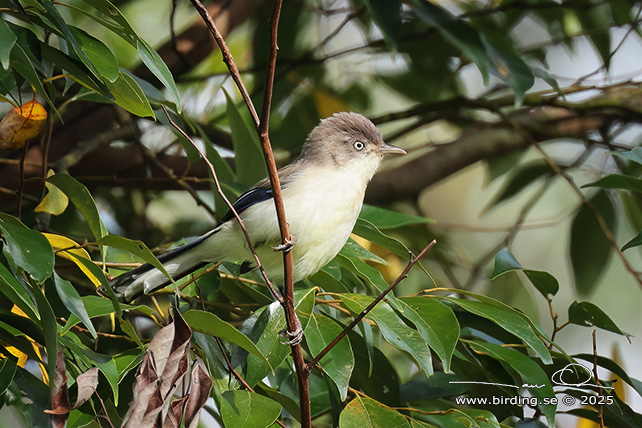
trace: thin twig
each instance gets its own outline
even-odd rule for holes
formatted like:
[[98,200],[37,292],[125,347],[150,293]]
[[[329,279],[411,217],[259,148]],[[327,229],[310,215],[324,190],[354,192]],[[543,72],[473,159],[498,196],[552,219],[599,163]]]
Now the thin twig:
[[398,277],[382,292],[362,311],[354,319],[341,333],[310,361],[306,364],[306,369],[308,372],[341,340],[391,291],[395,287],[405,278],[412,267],[436,244],[436,240],[433,240],[415,257],[411,259],[406,267]]
[[[283,244],[287,245],[292,241],[290,235],[285,213],[278,173],[268,134],[270,109],[278,48],[277,40],[278,26],[282,4],[282,0],[275,0],[271,20],[270,45],[261,115],[259,119],[248,92],[244,85],[233,57],[209,13],[199,0],[190,0],[204,20],[215,39],[222,53],[224,61],[228,67],[230,73],[239,90],[254,121],[263,151],[268,170],[270,182],[272,186],[275,207]],[[306,427],[311,426],[311,415],[309,389],[306,367],[300,344],[292,343],[291,348],[298,380],[301,415],[301,426]],[[284,265],[284,299],[274,292],[272,292],[284,309],[289,332],[296,332],[299,328],[294,308],[293,293],[292,255],[290,251],[284,251],[283,255]],[[262,272],[266,280],[267,276]]]
[[[278,26],[282,4],[282,0],[275,0],[271,19],[270,44],[262,106],[260,123],[257,130],[263,151],[273,191],[274,200],[283,246],[291,245],[292,239],[289,232],[277,169],[269,137],[269,120],[278,48]],[[306,427],[311,426],[311,409],[308,374],[300,343],[291,343],[291,351],[297,375],[301,426]],[[294,294],[293,261],[291,251],[287,250],[283,252],[284,274],[284,298],[281,303],[285,313],[288,331],[297,332],[301,328],[296,316],[294,305]]]
[[222,190],[214,167],[203,151],[173,120],[164,105],[162,107],[170,124],[194,146],[205,162],[210,170],[218,193],[224,201],[238,222],[241,229],[259,270],[272,294],[281,302],[282,299],[267,276],[265,271],[243,221],[234,207]]
[[[598,374],[598,365],[597,361],[598,357],[597,349],[596,332],[595,328],[592,333],[593,356],[594,356],[593,366],[593,370],[594,380],[595,385],[600,385]],[[598,404],[598,417],[600,428],[604,428],[604,413],[603,404]],[[603,397],[604,393],[602,388],[598,387],[598,394]],[[599,403],[603,403],[603,400],[599,400]]]
[[249,110],[255,125],[258,128],[260,124],[260,120],[251,100],[250,96],[241,79],[239,70],[229,49],[222,35],[219,31],[213,19],[203,4],[198,0],[190,0],[197,11],[201,16],[212,34],[217,44],[221,50],[224,62],[227,66],[231,76],[240,92]]

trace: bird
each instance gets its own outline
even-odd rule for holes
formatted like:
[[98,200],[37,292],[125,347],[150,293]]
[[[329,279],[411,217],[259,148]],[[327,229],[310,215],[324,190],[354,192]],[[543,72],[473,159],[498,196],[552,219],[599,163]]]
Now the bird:
[[[296,160],[278,170],[285,213],[292,241],[293,278],[296,283],[316,273],[335,257],[348,240],[361,211],[367,186],[386,154],[406,154],[405,150],[385,143],[379,131],[371,121],[359,113],[340,112],[322,120],[308,135]],[[238,221],[230,209],[215,228],[193,241],[160,255],[158,259],[172,279],[179,279],[210,263],[226,261],[240,263],[243,271],[247,271],[253,257]],[[270,281],[281,284],[284,276],[282,255],[277,249],[283,249],[273,196],[273,192],[269,179],[265,178],[241,195],[232,205],[242,220],[261,263]],[[128,302],[171,284],[171,280],[159,270],[147,263],[111,279],[110,284],[119,300]]]

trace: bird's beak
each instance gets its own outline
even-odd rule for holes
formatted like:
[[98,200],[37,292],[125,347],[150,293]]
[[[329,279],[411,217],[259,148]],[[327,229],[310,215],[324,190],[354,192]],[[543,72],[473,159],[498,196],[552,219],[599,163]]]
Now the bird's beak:
[[384,143],[381,147],[377,149],[378,152],[385,155],[386,154],[395,154],[404,155],[408,153],[405,150],[395,146],[389,145]]

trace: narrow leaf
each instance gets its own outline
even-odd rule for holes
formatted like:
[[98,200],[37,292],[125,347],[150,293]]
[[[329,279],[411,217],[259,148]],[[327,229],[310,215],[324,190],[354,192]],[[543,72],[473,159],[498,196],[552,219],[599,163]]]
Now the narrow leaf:
[[395,38],[401,26],[401,0],[366,0],[365,2],[369,12],[373,20],[382,33],[386,44],[393,53],[397,51],[396,41]]
[[0,20],[0,62],[5,70],[8,70],[10,62],[10,54],[17,40],[17,36],[13,33],[7,24],[4,20]]
[[95,201],[85,186],[69,175],[58,173],[47,178],[47,181],[53,184],[66,194],[83,216],[88,223],[96,239],[100,239],[107,234],[107,230],[101,220]]
[[94,338],[97,338],[97,334],[81,299],[79,294],[69,281],[62,279],[56,274],[54,277],[54,281],[57,293],[66,308],[82,322]]
[[383,208],[365,204],[362,209],[359,217],[373,224],[380,229],[392,229],[414,224],[420,224],[431,223],[434,221],[429,218],[401,213],[397,211],[385,209]]
[[[611,257],[611,246],[593,213],[587,206],[582,205],[571,226],[570,249],[571,264],[573,269],[576,290],[582,296],[588,296],[594,291]],[[599,191],[590,201],[601,214],[607,227],[614,232],[615,224],[615,212],[611,201],[605,191]]]
[[139,85],[128,73],[120,72],[118,78],[113,83],[108,81],[107,86],[114,97],[114,101],[120,106],[131,113],[140,117],[150,117],[155,118],[154,112],[145,94]]
[[618,189],[629,190],[637,192],[642,192],[642,179],[626,175],[618,174],[610,174],[594,182],[583,185],[582,187],[599,187],[607,189]]
[[227,116],[230,124],[232,141],[234,146],[236,171],[240,181],[249,186],[266,177],[267,173],[265,162],[258,138],[255,131],[249,127],[243,119],[230,96],[226,92],[227,106]]
[[189,310],[183,314],[184,319],[193,330],[221,338],[235,344],[258,357],[268,363],[266,358],[251,340],[237,329],[214,314],[213,313],[197,310]]
[[537,354],[545,364],[550,364],[552,360],[550,353],[532,326],[532,323],[526,320],[524,315],[506,305],[504,307],[491,304],[481,301],[475,301],[449,297],[442,297],[442,299],[455,303],[465,310],[488,319],[519,338]]
[[[432,375],[433,371],[430,349],[428,345],[417,331],[407,326],[387,303],[382,301],[369,312],[367,317],[375,321],[381,332],[385,340],[392,345],[406,352],[412,357],[427,376]],[[342,301],[353,313],[357,314],[364,310],[373,299],[369,297],[355,294],[344,294],[339,296]]]
[[453,16],[442,8],[427,1],[413,0],[410,2],[413,12],[422,20],[430,25],[436,27],[445,38],[476,64],[482,75],[484,82],[488,81],[489,62],[486,50],[479,36],[479,32],[474,29],[462,20],[458,20]]

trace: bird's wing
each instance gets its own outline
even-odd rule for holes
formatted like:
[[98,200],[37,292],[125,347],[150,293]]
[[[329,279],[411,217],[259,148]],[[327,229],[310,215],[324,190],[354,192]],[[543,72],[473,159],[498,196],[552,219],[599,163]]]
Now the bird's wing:
[[[246,209],[254,205],[272,198],[273,196],[273,191],[271,188],[259,187],[254,187],[242,194],[232,205],[235,211],[239,214]],[[221,219],[221,223],[223,223],[234,218],[235,217],[233,211],[229,210]]]
[[[237,199],[232,205],[235,211],[239,214],[243,211],[252,206],[270,199],[273,198],[273,191],[269,179],[266,177],[240,196]],[[291,164],[281,168],[278,173],[282,191],[286,187],[289,180],[293,177],[293,173],[296,169]],[[230,210],[221,218],[221,223],[223,223],[234,218],[234,214],[232,210]]]

